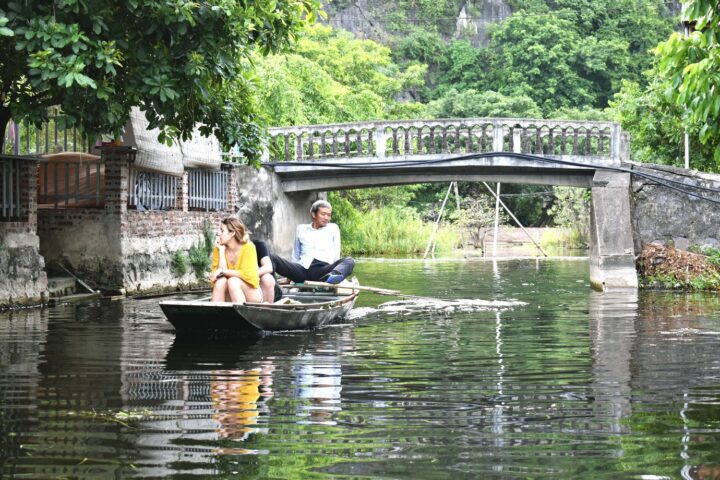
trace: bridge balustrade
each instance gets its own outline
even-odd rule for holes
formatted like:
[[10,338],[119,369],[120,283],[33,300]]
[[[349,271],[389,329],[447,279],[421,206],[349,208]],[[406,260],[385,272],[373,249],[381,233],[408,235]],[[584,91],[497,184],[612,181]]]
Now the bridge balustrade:
[[618,159],[620,151],[620,125],[608,122],[582,122],[555,120],[499,119],[454,119],[443,120],[372,122],[275,128],[270,129],[270,141],[264,160],[268,162],[294,162],[351,159],[355,158],[400,159],[441,156],[510,152],[554,156],[568,156]]

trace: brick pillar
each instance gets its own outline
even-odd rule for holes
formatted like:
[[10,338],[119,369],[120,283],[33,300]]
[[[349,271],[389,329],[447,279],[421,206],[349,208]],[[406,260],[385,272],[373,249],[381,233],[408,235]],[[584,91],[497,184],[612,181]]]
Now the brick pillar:
[[233,165],[223,164],[222,168],[228,172],[226,187],[227,197],[227,212],[234,214],[239,206],[239,198],[237,188],[237,181],[239,177],[239,166]]
[[130,163],[134,161],[136,149],[129,147],[117,147],[111,146],[101,148],[102,160],[105,166],[105,211],[109,214],[116,214],[121,216],[121,221],[124,223],[127,212],[129,174]]
[[103,250],[97,254],[96,259],[104,265],[101,288],[113,292],[124,294],[126,287],[126,274],[128,269],[124,259],[124,238],[128,236],[129,223],[128,207],[130,166],[134,162],[137,151],[134,147],[120,146],[101,147],[101,157],[105,167],[105,198],[104,217],[101,221],[105,222],[104,232],[105,236],[102,240],[105,244]]
[[185,170],[178,184],[177,191],[177,200],[176,202],[177,208],[184,212],[189,211],[189,171]]
[[27,233],[31,233],[35,234],[37,231],[37,212],[38,190],[38,162],[34,161],[22,161],[20,169],[21,182],[20,187],[20,200],[22,216],[27,223]]

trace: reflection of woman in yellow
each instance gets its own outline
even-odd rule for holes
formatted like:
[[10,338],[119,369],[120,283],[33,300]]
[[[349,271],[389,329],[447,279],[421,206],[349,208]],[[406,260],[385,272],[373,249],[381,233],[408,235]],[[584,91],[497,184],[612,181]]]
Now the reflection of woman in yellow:
[[243,440],[256,429],[252,427],[257,424],[259,415],[258,402],[261,396],[270,396],[271,375],[273,368],[269,366],[247,370],[233,371],[214,371],[215,377],[211,383],[211,397],[215,412],[213,416],[219,423],[218,432],[221,438]]

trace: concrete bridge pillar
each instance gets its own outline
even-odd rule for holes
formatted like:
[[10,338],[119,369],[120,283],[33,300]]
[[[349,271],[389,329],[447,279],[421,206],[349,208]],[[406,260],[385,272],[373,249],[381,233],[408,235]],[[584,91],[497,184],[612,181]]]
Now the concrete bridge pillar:
[[639,286],[635,269],[633,233],[631,218],[630,197],[631,174],[626,173],[611,172],[599,170],[594,174],[592,192],[590,271],[591,284],[594,289],[602,291],[629,288],[635,289]]
[[374,131],[375,152],[375,156],[380,159],[384,159],[386,156],[387,139],[387,135],[383,127],[379,127]]

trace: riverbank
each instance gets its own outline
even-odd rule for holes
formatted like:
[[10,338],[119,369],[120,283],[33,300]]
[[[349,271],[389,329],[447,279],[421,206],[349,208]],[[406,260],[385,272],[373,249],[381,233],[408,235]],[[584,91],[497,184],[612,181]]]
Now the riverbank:
[[720,250],[705,251],[708,255],[656,244],[645,244],[637,260],[637,269],[640,279],[640,285],[644,288],[681,290],[685,291],[700,290],[716,291],[720,289]]

